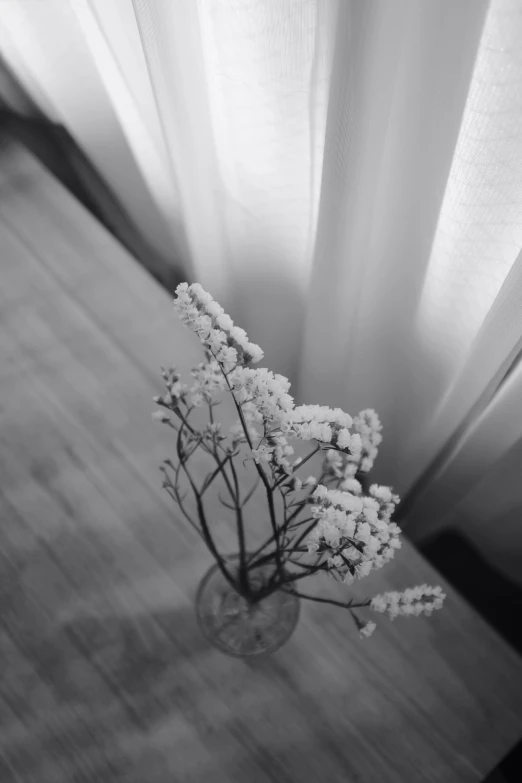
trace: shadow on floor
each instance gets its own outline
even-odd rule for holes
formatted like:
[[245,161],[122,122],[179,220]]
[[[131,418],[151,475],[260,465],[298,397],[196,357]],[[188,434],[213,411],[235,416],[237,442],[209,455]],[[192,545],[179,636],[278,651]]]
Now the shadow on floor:
[[[485,561],[469,540],[455,531],[447,530],[435,536],[419,547],[421,552],[433,565],[487,621],[509,643],[522,655],[522,625],[520,621],[522,614],[522,590],[505,578]],[[519,783],[522,779],[522,740],[484,782],[485,783]]]

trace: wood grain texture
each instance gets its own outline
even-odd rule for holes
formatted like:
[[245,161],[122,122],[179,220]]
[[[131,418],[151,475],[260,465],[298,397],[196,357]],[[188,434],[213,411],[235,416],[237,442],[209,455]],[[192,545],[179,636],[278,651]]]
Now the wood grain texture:
[[[482,780],[522,735],[522,662],[407,542],[393,564],[359,583],[353,592],[361,596],[421,582],[443,583],[448,595],[446,609],[429,619],[382,621],[372,640],[360,641],[348,616],[336,608],[305,604],[298,629],[289,643],[269,660],[249,662],[230,659],[209,648],[197,630],[192,603],[199,581],[212,559],[160,488],[159,461],[173,453],[172,434],[151,422],[152,396],[160,391],[158,366],[175,362],[184,372],[202,359],[197,342],[177,321],[167,294],[28,153],[13,145],[0,160],[0,243],[2,254],[0,305],[0,503],[0,780],[4,783],[190,783],[349,782],[392,783],[464,783]],[[230,525],[217,504],[209,509],[222,546],[230,545]],[[252,499],[253,542],[266,530],[261,494]],[[319,581],[302,588],[344,595],[338,584]]]

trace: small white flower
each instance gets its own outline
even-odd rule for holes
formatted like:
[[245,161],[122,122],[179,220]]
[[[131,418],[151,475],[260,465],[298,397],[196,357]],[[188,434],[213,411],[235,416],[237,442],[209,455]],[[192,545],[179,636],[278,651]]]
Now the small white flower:
[[171,421],[171,419],[165,412],[161,411],[154,411],[152,414],[152,418],[157,421],[166,423]]
[[248,345],[248,340],[247,333],[241,328],[233,325],[230,329],[230,336],[239,344],[244,347]]
[[362,578],[369,575],[372,569],[372,564],[370,560],[365,560],[355,566],[355,571],[358,578]]
[[361,627],[359,631],[361,637],[366,638],[370,637],[376,629],[376,624],[370,621]]
[[350,447],[352,438],[351,434],[348,429],[344,428],[339,431],[337,438],[337,446],[342,449]]
[[330,567],[337,568],[342,567],[344,563],[343,562],[343,558],[338,555],[336,555],[336,556],[328,558],[327,562]]
[[355,537],[357,540],[365,543],[369,541],[372,534],[370,525],[366,522],[359,524],[355,533]]
[[384,503],[389,503],[392,499],[392,493],[390,488],[385,486],[381,486],[376,484],[370,486],[369,492],[372,497],[376,498],[380,501]]
[[381,546],[381,543],[377,537],[371,536],[369,540],[365,544],[364,549],[364,553],[366,557],[372,559],[374,555],[378,552]]
[[250,342],[246,351],[252,358],[252,363],[257,363],[263,359],[264,353],[261,348],[257,345]]
[[326,422],[314,422],[310,424],[311,431],[313,439],[326,443],[330,443],[332,439],[332,431],[330,425]]
[[217,302],[213,300],[213,301],[207,303],[206,308],[209,315],[215,318],[225,313],[223,309]]
[[210,349],[213,354],[217,354],[226,343],[226,335],[222,332],[218,330],[214,330],[210,335],[206,343],[207,347]]
[[334,525],[327,522],[323,522],[321,526],[321,530],[322,536],[329,547],[335,549],[339,546],[340,540],[341,535],[339,529]]
[[381,594],[374,596],[371,600],[371,608],[379,612],[385,612],[388,605],[388,601],[385,594]]
[[354,433],[351,437],[350,445],[350,449],[353,454],[359,459],[362,450],[363,442],[360,433]]
[[256,463],[265,462],[269,462],[272,457],[272,449],[263,444],[256,449],[252,449],[252,454]]
[[217,324],[222,331],[229,332],[234,328],[234,324],[230,316],[225,313],[221,313],[223,314],[218,315],[216,319]]
[[312,494],[312,497],[319,499],[326,498],[328,495],[328,488],[323,485],[318,485],[315,490]]
[[343,535],[347,538],[353,538],[355,533],[356,523],[353,515],[348,515],[342,521],[340,525]]
[[362,487],[359,481],[354,478],[349,478],[340,483],[340,490],[346,491],[356,495],[359,495],[362,491]]
[[235,440],[240,439],[245,439],[245,435],[243,427],[239,418],[229,429],[229,433]]
[[237,352],[235,348],[222,345],[218,352],[216,353],[216,357],[217,361],[227,366],[234,367],[238,360]]

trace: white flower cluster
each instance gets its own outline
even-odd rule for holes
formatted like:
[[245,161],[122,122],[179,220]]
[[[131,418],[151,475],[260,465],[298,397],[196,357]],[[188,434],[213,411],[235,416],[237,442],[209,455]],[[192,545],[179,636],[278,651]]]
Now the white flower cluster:
[[318,485],[312,495],[316,505],[311,506],[311,514],[318,521],[307,540],[308,552],[329,552],[328,562],[331,571],[336,572],[346,584],[351,584],[355,578],[360,578],[369,574],[371,570],[380,568],[393,558],[395,551],[402,546],[399,538],[400,528],[390,520],[398,496],[393,496],[390,502],[384,503],[376,497],[359,496],[343,490],[330,490],[323,485]]
[[388,614],[392,621],[398,616],[418,616],[422,614],[431,615],[434,610],[441,609],[446,596],[440,586],[432,587],[425,584],[398,592],[394,591],[374,596],[369,606],[375,611]]
[[325,443],[331,443],[341,450],[350,452],[356,459],[360,458],[362,446],[362,439],[359,433],[350,433],[349,429],[353,424],[353,418],[339,408],[332,409],[326,406],[312,405],[302,405],[289,411],[283,423],[283,430],[292,436],[304,440],[315,440]]
[[[183,283],[177,286],[174,305],[182,322],[197,334],[205,349],[205,361],[192,369],[193,383],[192,388],[182,384],[176,369],[162,370],[167,392],[154,400],[167,411],[156,411],[154,418],[175,428],[167,412],[172,411],[182,418],[180,402],[185,404],[189,395],[194,406],[212,402],[217,393],[230,388],[238,405],[240,418],[229,430],[230,444],[225,450],[230,457],[238,445],[248,441],[255,462],[268,464],[277,478],[270,490],[278,488],[284,493],[306,491],[307,498],[295,504],[299,511],[302,505],[309,503],[314,524],[306,539],[306,550],[320,556],[310,572],[325,569],[329,575],[348,584],[384,566],[401,546],[400,529],[391,519],[400,498],[388,487],[372,483],[366,496],[358,472],[366,473],[372,469],[382,438],[382,424],[374,409],[364,409],[354,419],[339,408],[315,405],[295,406],[288,379],[265,368],[255,369],[250,366],[264,358],[260,347],[250,342],[245,331],[237,327],[223,309],[201,285]],[[441,588],[422,585],[399,592],[386,592],[355,606],[365,606],[394,618],[400,615],[428,615],[442,607],[445,596]],[[294,450],[287,439],[316,440],[325,452],[322,473],[329,479],[338,479],[338,489],[329,489],[311,475],[303,481],[294,474],[304,458],[289,462]],[[215,450],[228,437],[212,419],[203,430],[190,428],[185,440]],[[363,622],[353,615],[361,637],[368,638],[375,632],[375,622]],[[284,540],[291,542],[290,527],[285,531]]]
[[174,305],[182,322],[189,328],[196,333],[201,341],[224,367],[225,372],[229,372],[238,364],[242,365],[259,362],[263,357],[263,351],[259,346],[249,341],[246,332],[242,329],[235,326],[231,318],[225,313],[223,309],[201,285],[197,283],[190,285],[181,282],[176,289],[177,299],[174,300]]
[[244,412],[255,422],[278,426],[293,408],[293,399],[288,393],[291,384],[286,377],[272,372],[265,368],[256,369],[244,367],[237,367],[229,377],[229,381],[234,391],[237,400],[241,405]]
[[294,450],[292,446],[290,446],[284,436],[276,435],[270,435],[266,437],[267,443],[267,447],[271,452],[271,465],[277,472],[281,473],[292,474],[293,468],[288,458],[294,454]]
[[[331,445],[341,452],[341,457],[328,457],[332,462],[332,467],[346,479],[354,477],[360,462],[360,469],[368,470],[376,455],[376,446],[380,438],[380,423],[376,413],[370,410],[361,412],[355,420],[339,408],[331,409],[326,406],[304,405],[296,408],[289,392],[290,384],[287,378],[264,369],[254,370],[246,365],[263,359],[263,350],[249,341],[245,331],[237,327],[223,309],[200,284],[181,283],[176,290],[177,298],[174,303],[182,322],[196,332],[203,344],[227,373],[238,402],[241,406],[248,425],[261,424],[272,428],[271,439],[259,445],[254,454],[255,461],[267,461],[277,468],[290,473],[292,469],[287,458],[294,452],[283,435],[304,440],[314,440]],[[193,404],[199,405],[215,391],[223,387],[217,377],[214,367],[209,363],[207,372],[201,364],[195,385],[191,390]],[[356,432],[349,432],[352,425]]]
[[369,495],[379,502],[383,518],[390,519],[394,512],[396,505],[400,502],[400,498],[397,494],[393,493],[389,487],[374,484],[369,487]]
[[252,449],[252,455],[257,463],[264,462],[269,463],[276,472],[291,475],[293,468],[288,458],[294,453],[294,449],[288,443],[285,437],[277,435],[270,435],[266,437],[266,443],[260,443],[256,448]]
[[288,486],[291,491],[293,491],[298,492],[302,490],[303,486],[303,482],[296,476],[290,479]]
[[201,406],[205,402],[211,402],[216,393],[226,389],[226,381],[218,363],[214,358],[210,358],[209,361],[201,363],[190,371],[194,379],[194,383],[190,389],[192,403],[197,407]]
[[276,471],[292,472],[292,467],[288,459],[295,451],[281,432],[281,425],[287,415],[293,408],[293,399],[288,393],[290,386],[288,379],[263,368],[258,369],[238,367],[228,377],[235,396],[241,407],[248,425],[263,424],[266,434],[252,451],[255,462],[268,462]]
[[382,441],[382,425],[376,412],[372,409],[365,409],[358,414],[354,419],[354,429],[360,434],[362,441],[362,459],[359,468],[362,472],[367,472],[371,470],[378,453],[378,446]]
[[351,460],[351,455],[334,450],[327,450],[324,457],[323,464],[323,472],[330,476],[340,479],[347,480],[352,479],[358,471],[358,463]]
[[[332,450],[327,450],[323,463],[323,469],[328,475],[345,480],[353,478],[358,471],[367,472],[371,469],[378,452],[378,446],[382,441],[382,425],[376,412],[372,409],[366,409],[353,418],[353,432],[350,436],[350,442],[348,450],[344,449],[342,451]],[[339,449],[349,438],[341,430],[340,439],[336,444]]]

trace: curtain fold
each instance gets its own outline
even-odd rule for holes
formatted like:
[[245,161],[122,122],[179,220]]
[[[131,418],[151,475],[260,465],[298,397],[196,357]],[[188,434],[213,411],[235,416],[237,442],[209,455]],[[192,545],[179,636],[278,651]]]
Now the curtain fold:
[[[465,361],[454,376],[430,422],[426,422],[423,433],[425,453],[435,455],[434,460],[413,486],[401,505],[400,518],[406,520],[414,515],[415,523],[410,530],[414,538],[421,538],[431,533],[441,525],[450,524],[449,517],[455,518],[455,508],[494,470],[505,455],[522,442],[522,322],[522,253],[519,254],[473,342]],[[522,558],[522,529],[519,552]],[[496,499],[501,503],[501,492]]]
[[408,441],[421,425],[426,411],[408,379],[413,375],[431,376],[438,371],[429,354],[415,355],[412,329],[461,124],[488,4],[471,0],[454,4],[406,2],[342,4],[330,100],[322,193],[312,284],[314,304],[308,308],[301,366],[300,394],[309,401],[325,395],[327,404],[348,406],[351,411],[373,406],[382,417],[386,435],[374,471],[377,480],[393,483],[401,495],[411,479],[403,467]]
[[[103,175],[137,225],[166,263],[183,264],[187,279],[200,281],[265,350],[267,366],[290,377],[296,402],[337,405],[353,414],[366,407],[375,407],[384,423],[384,438],[371,480],[390,485],[404,498],[398,513],[406,531],[418,539],[461,518],[471,530],[470,513],[506,454],[520,455],[520,356],[522,349],[522,6],[518,0],[368,0],[45,0],[0,0],[0,54],[43,114],[64,125]],[[476,537],[487,550],[487,514],[482,514]],[[511,504],[498,506],[499,515],[513,512],[519,495],[507,492]],[[495,516],[495,503],[489,502],[489,520]],[[522,562],[522,528],[518,540]]]
[[[410,373],[410,386],[420,401],[422,427],[417,428],[407,444],[403,472],[417,478],[434,454],[454,448],[448,439],[457,440],[494,399],[495,389],[518,353],[517,341],[522,333],[518,312],[522,299],[518,281],[522,243],[522,102],[522,49],[519,42],[522,31],[522,7],[514,0],[502,0],[491,3],[479,49],[428,267],[412,330],[415,343],[413,356],[432,363],[437,373]],[[421,481],[433,481],[429,468]],[[427,517],[419,508],[422,524],[428,526]]]

